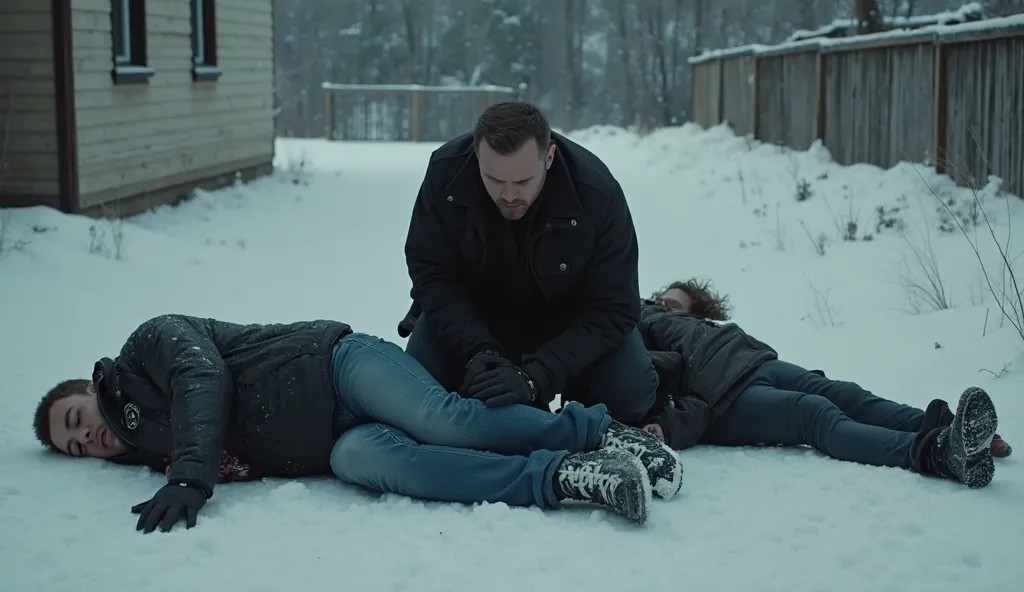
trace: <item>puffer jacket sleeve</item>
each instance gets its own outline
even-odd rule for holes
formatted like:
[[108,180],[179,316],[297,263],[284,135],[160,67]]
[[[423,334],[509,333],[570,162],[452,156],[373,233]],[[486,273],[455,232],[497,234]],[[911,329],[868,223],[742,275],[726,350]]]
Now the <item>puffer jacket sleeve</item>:
[[231,373],[214,342],[211,333],[201,320],[179,315],[162,315],[145,322],[131,335],[122,349],[119,359],[128,370],[144,380],[150,381],[169,399],[173,447],[168,481],[174,483],[184,482],[202,488],[210,497],[217,480],[221,455],[227,431],[234,388]]

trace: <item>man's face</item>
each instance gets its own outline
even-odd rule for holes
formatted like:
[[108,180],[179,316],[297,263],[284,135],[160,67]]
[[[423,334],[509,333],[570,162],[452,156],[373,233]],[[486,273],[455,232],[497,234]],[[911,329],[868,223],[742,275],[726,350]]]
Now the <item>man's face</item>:
[[686,292],[677,288],[672,288],[654,299],[656,303],[671,309],[689,313],[692,305],[692,300]]
[[481,176],[490,197],[497,206],[502,216],[510,220],[517,220],[523,217],[540,193],[547,172],[553,161],[555,148],[552,144],[543,152],[535,140],[530,139],[518,150],[508,155],[499,154],[488,145],[486,141],[481,141],[477,151]]
[[97,397],[94,390],[91,389],[85,393],[71,395],[55,401],[51,406],[49,413],[50,436],[55,447],[70,456],[81,457],[109,458],[126,452],[127,448],[115,435],[102,418],[99,411]]

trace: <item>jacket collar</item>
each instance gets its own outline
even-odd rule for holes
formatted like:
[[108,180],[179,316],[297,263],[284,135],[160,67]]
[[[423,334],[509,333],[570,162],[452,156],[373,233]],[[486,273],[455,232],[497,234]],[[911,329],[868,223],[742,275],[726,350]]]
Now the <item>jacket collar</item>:
[[92,379],[96,391],[99,411],[104,421],[120,440],[132,448],[136,447],[135,438],[126,424],[126,416],[130,414],[130,402],[125,401],[118,385],[116,362],[109,358],[103,358],[95,363]]

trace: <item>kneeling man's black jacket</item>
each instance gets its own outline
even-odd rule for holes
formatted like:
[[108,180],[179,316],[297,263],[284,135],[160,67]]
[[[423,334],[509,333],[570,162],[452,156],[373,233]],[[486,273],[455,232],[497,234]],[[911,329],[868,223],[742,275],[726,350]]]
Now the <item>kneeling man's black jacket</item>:
[[405,249],[415,309],[418,305],[450,355],[464,363],[483,349],[521,355],[523,369],[538,383],[541,401],[548,403],[569,381],[621,342],[639,321],[638,244],[633,222],[621,187],[601,160],[583,147],[556,133],[551,135],[556,153],[540,194],[523,221],[503,220],[482,183],[472,133],[452,140],[433,153],[413,209]]

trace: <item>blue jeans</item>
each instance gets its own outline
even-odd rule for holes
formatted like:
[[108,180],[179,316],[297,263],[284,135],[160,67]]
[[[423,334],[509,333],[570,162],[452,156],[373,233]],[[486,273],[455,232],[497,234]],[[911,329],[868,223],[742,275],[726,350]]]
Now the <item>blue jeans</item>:
[[[635,329],[624,337],[620,344],[602,356],[579,376],[571,377],[562,394],[562,402],[576,401],[588,406],[601,404],[607,407],[612,417],[621,422],[636,425],[646,418],[655,402],[659,379],[639,331]],[[408,339],[406,352],[420,363],[448,390],[457,390],[463,380],[464,362],[453,358],[437,339],[428,317],[421,315]],[[514,362],[518,363],[518,355],[510,354]]]
[[538,506],[549,510],[561,506],[554,492],[554,476],[567,454],[594,450],[612,420],[604,406],[571,405],[558,415],[521,405],[491,408],[476,400],[463,398],[442,388],[418,362],[394,344],[366,334],[352,334],[340,340],[333,353],[332,368],[340,405],[362,424],[344,432],[334,445],[330,459],[333,472],[342,482],[427,500],[464,503],[501,502],[515,506]]
[[819,374],[780,360],[765,362],[755,373],[752,381],[704,435],[702,442],[715,445],[738,446],[761,444],[770,445],[808,445],[833,458],[877,466],[911,468],[911,451],[924,417],[922,410],[878,397],[852,382],[831,380]]

